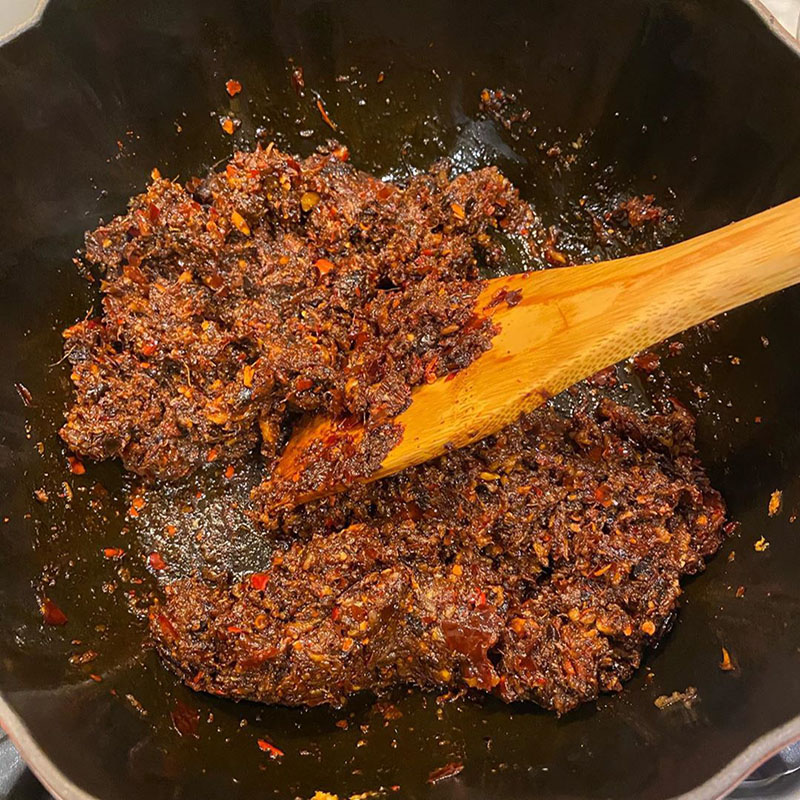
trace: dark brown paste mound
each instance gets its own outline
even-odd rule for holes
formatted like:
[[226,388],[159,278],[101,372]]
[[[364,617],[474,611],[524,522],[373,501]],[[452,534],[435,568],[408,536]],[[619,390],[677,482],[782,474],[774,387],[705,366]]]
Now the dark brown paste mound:
[[470,324],[472,307],[480,288],[479,269],[502,263],[504,252],[494,233],[519,235],[534,252],[545,235],[530,208],[497,169],[488,168],[450,178],[444,165],[412,178],[402,188],[351,167],[346,148],[333,145],[301,162],[270,147],[235,155],[224,171],[181,185],[155,176],[147,192],[133,199],[128,212],[86,236],[87,257],[101,275],[102,315],[74,325],[64,333],[77,396],[61,433],[71,450],[94,459],[120,457],[127,469],[150,478],[178,479],[206,461],[235,459],[259,446],[268,459],[278,452],[298,414],[323,410],[364,416],[370,425],[383,425],[408,405],[411,387],[465,366],[489,345],[489,324]]
[[[491,344],[492,328],[472,313],[483,274],[595,260],[660,245],[671,218],[648,197],[581,203],[547,229],[506,179],[493,167],[453,176],[444,164],[396,185],[351,167],[346,148],[332,144],[302,161],[269,147],[235,155],[223,171],[181,185],[155,174],[147,192],[133,199],[128,212],[86,236],[87,258],[101,281],[102,313],[70,327],[64,334],[76,395],[61,434],[71,450],[94,459],[120,457],[126,468],[149,479],[178,479],[210,460],[226,463],[259,449],[268,461],[279,455],[297,420],[320,411],[365,420],[370,446],[346,468],[361,475],[377,467],[397,433],[391,421],[409,402],[411,388],[466,366]],[[166,600],[151,609],[151,633],[164,660],[192,687],[221,695],[284,704],[340,704],[353,692],[405,684],[431,689],[491,692],[507,701],[529,699],[560,712],[622,685],[638,665],[644,648],[663,635],[677,606],[680,576],[697,572],[721,544],[725,508],[695,458],[692,418],[682,409],[648,419],[606,401],[596,414],[564,418],[544,408],[482,442],[384,480],[297,508],[274,509],[268,514],[283,545],[268,570],[243,580],[186,578],[166,586]],[[255,492],[257,510],[267,516],[265,486]]]
[[494,437],[402,473],[285,514],[281,530],[293,543],[274,557],[271,568],[241,581],[186,579],[167,586],[166,601],[151,611],[151,633],[164,660],[193,688],[231,697],[286,704],[340,704],[353,692],[407,683],[429,689],[489,691],[507,701],[529,699],[562,713],[604,691],[618,691],[639,664],[643,649],[664,634],[676,609],[682,575],[698,572],[723,539],[724,505],[696,460],[693,420],[684,410],[646,418],[606,400],[594,416],[579,414],[569,420],[546,408],[527,416]]

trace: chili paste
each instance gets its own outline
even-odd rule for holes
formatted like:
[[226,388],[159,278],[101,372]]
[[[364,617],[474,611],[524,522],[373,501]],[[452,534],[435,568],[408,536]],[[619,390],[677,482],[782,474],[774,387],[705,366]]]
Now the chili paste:
[[[352,693],[406,684],[429,689],[491,693],[507,701],[530,700],[561,713],[605,691],[617,691],[639,665],[643,650],[664,635],[677,608],[681,576],[697,572],[722,543],[725,509],[695,456],[693,419],[683,407],[649,417],[607,400],[595,411],[564,415],[546,406],[485,440],[388,478],[296,508],[270,509],[267,481],[254,492],[258,518],[271,522],[271,535],[286,543],[265,571],[242,577],[191,576],[171,582],[150,613],[151,636],[162,659],[192,687],[227,697],[293,705],[342,704]],[[375,444],[360,464],[347,465],[352,478],[372,472],[392,445],[392,419],[408,406],[412,387],[463,368],[491,345],[493,328],[472,314],[484,275],[512,268],[513,254],[523,254],[526,269],[572,264],[569,249],[495,167],[454,174],[445,162],[402,183],[379,179],[352,167],[347,149],[333,142],[307,158],[297,159],[271,146],[235,154],[223,170],[181,184],[154,174],[147,191],[133,199],[127,212],[86,235],[86,258],[100,279],[103,309],[63,333],[76,396],[60,434],[73,452],[92,459],[120,458],[125,468],[149,481],[180,479],[209,462],[227,463],[259,450],[266,478],[298,420],[322,412],[362,419]],[[665,213],[647,197],[625,199],[603,217],[587,206],[587,228],[611,248],[622,242],[631,251],[665,220]],[[590,253],[589,245],[575,243],[574,252]]]

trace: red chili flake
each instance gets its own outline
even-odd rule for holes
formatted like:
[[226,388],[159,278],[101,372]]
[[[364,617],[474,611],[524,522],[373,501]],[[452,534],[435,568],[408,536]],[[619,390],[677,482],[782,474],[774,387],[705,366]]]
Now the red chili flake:
[[685,347],[684,344],[678,341],[672,341],[668,346],[668,351],[670,356],[675,356],[681,353]]
[[198,690],[201,681],[205,675],[204,671],[200,670],[191,678],[190,678],[188,682],[191,687]]
[[237,80],[233,79],[229,79],[225,85],[227,93],[232,97],[236,96],[238,94],[242,91],[242,84]]
[[588,381],[591,385],[599,387],[612,387],[617,385],[618,381],[616,374],[616,368],[612,365],[601,370],[589,377]]
[[248,364],[246,364],[243,369],[243,382],[246,388],[250,388],[252,387],[255,374],[255,366]]
[[77,665],[84,665],[89,663],[96,659],[99,654],[95,651],[89,649],[82,653],[73,654],[69,659],[70,664]]
[[653,373],[660,365],[660,358],[656,353],[650,352],[637,354],[633,359],[634,365],[639,369],[647,373]]
[[315,267],[319,272],[321,276],[326,274],[335,268],[335,264],[331,261],[325,258],[321,258],[314,262]]
[[509,291],[506,296],[505,300],[508,307],[513,307],[520,303],[522,298],[521,290],[517,289],[518,290]]
[[100,675],[91,673],[90,672],[89,676],[92,680],[98,683],[103,681],[103,679]]
[[232,479],[235,473],[235,469],[234,469],[233,465],[227,465],[226,469],[224,474],[225,478],[229,480]]
[[332,151],[332,155],[340,161],[344,162],[348,161],[349,157],[349,149],[345,145],[341,145]]
[[31,407],[34,405],[32,395],[30,391],[21,383],[14,383],[14,386],[23,403],[27,407]]
[[463,762],[458,761],[454,761],[432,771],[428,776],[427,783],[432,785],[444,780],[451,778],[460,774],[464,768]]
[[239,663],[243,669],[250,669],[262,666],[265,662],[274,658],[280,653],[279,649],[275,647],[271,647],[255,651],[251,651],[249,655],[242,657]]
[[284,756],[284,752],[264,739],[258,739],[257,742],[260,750],[269,754],[273,758],[278,758]]
[[429,384],[435,382],[437,377],[438,357],[434,356],[425,366],[424,371],[425,382]]
[[732,660],[728,650],[724,647],[721,648],[722,654],[722,659],[719,664],[719,668],[724,671],[731,671],[735,670],[735,666]]
[[227,630],[229,633],[238,634],[245,633],[246,629],[240,626],[234,625],[227,626]]
[[169,618],[163,614],[159,614],[156,619],[162,634],[166,638],[176,639],[178,637],[178,633],[175,627]]
[[106,559],[116,559],[121,558],[124,554],[124,549],[117,547],[107,547],[103,549],[103,554]]
[[310,389],[313,385],[313,381],[306,377],[298,377],[295,382],[295,386],[298,391],[302,391]]
[[508,290],[505,286],[497,290],[485,308],[489,309],[493,308],[499,305],[505,300],[508,293]]
[[234,225],[243,235],[248,236],[251,234],[251,230],[248,224],[242,215],[237,211],[233,211],[231,215],[231,220]]
[[41,611],[45,624],[56,626],[62,626],[66,624],[68,619],[64,612],[49,598],[45,598],[41,605]]
[[147,282],[147,278],[140,268],[139,268],[142,262],[141,258],[138,254],[132,253],[128,258],[128,263],[123,268],[123,275],[129,280],[140,285],[145,285]]
[[385,73],[382,71],[380,71],[377,78],[377,83],[381,83],[384,81],[385,77]]
[[269,581],[269,573],[255,573],[251,575],[249,580],[251,587],[259,591],[263,591]]
[[148,207],[148,216],[151,222],[156,222],[160,215],[160,208],[153,203],[150,203]]
[[393,704],[390,703],[385,705],[379,704],[377,710],[379,710],[384,720],[388,722],[390,721],[394,721],[403,717],[403,712]]
[[607,484],[600,484],[594,491],[593,495],[594,499],[605,507],[607,507],[611,505],[613,501],[611,497],[611,491]]
[[213,462],[218,456],[218,452],[216,448],[211,448],[208,452],[207,457],[207,461],[209,462]]
[[170,712],[170,716],[173,726],[180,736],[198,738],[198,727],[200,719],[200,712],[196,709],[192,708],[182,701],[178,700],[175,708]]
[[771,517],[776,515],[781,511],[782,505],[782,490],[776,490],[771,493],[768,505],[768,515]]
[[225,117],[220,120],[220,124],[224,132],[229,135],[233,134],[235,130],[235,126],[233,120],[229,117]]
[[81,460],[74,456],[68,456],[68,461],[70,470],[73,474],[77,475],[81,475],[85,474],[85,467]]
[[162,570],[166,568],[166,563],[161,555],[157,552],[151,552],[148,557],[148,562],[151,568],[158,571]]
[[148,357],[152,356],[155,352],[157,348],[156,344],[152,342],[149,342],[142,345],[141,350],[142,354]]
[[341,616],[341,607],[335,605],[331,612],[331,619],[336,622]]
[[297,66],[292,69],[291,74],[292,85],[297,93],[300,94],[305,87],[304,74],[302,66]]
[[332,130],[337,131],[338,129],[336,125],[332,121],[328,115],[321,99],[317,97],[316,105],[323,120]]
[[547,261],[553,266],[566,266],[568,262],[566,256],[549,244],[545,249],[545,256]]

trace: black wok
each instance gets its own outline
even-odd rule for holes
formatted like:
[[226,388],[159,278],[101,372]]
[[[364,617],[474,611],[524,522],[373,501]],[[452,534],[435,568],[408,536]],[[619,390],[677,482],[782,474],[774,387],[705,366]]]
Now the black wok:
[[[450,153],[464,166],[496,162],[542,212],[553,215],[602,179],[657,196],[678,212],[680,236],[697,234],[800,194],[800,58],[794,45],[774,32],[757,6],[742,0],[534,0],[525,2],[262,0],[53,0],[41,23],[0,50],[0,519],[0,622],[0,720],[38,775],[60,796],[118,798],[310,797],[318,788],[344,796],[373,789],[404,798],[709,798],[721,795],[772,752],[800,735],[800,523],[792,523],[800,495],[797,344],[800,292],[797,288],[727,315],[717,326],[686,334],[683,354],[664,361],[669,389],[699,414],[699,450],[740,528],[702,576],[688,584],[682,612],[666,641],[624,691],[559,719],[530,706],[463,700],[439,706],[434,697],[403,693],[395,702],[404,716],[386,722],[366,697],[342,711],[267,708],[198,696],[176,682],[144,644],[144,625],[129,612],[126,592],[152,589],[134,527],[124,520],[129,485],[116,464],[89,466],[86,476],[71,475],[55,433],[69,393],[58,331],[86,313],[97,294],[70,262],[85,229],[121,210],[155,165],[169,176],[197,174],[258,134],[304,154],[331,134],[312,101],[318,91],[359,167],[398,175]],[[538,132],[517,138],[475,115],[483,87],[516,90]],[[573,142],[581,133],[587,141],[572,169],[547,167],[541,143]],[[43,626],[38,601],[46,592],[69,617],[63,627]],[[136,587],[100,551],[109,544],[127,548]],[[653,700],[693,686],[699,701],[659,711]],[[456,759],[466,765],[460,775],[432,787],[425,781],[430,771]],[[211,112],[226,113],[234,102],[242,126],[229,138]],[[225,557],[244,559],[266,546],[244,535]],[[199,713],[196,739],[185,725],[180,736],[170,712]],[[307,93],[300,98],[290,80],[291,60],[304,68]],[[287,755],[275,762],[257,747],[258,737],[276,743]],[[782,513],[767,516],[770,493],[783,489]],[[230,76],[246,87],[235,102],[223,90]],[[739,668],[727,673],[718,667],[724,645]],[[637,394],[645,402],[657,382],[638,381]],[[68,659],[92,649],[98,657],[84,665]],[[51,498],[42,505],[33,494],[43,486]],[[761,553],[753,545],[762,535],[770,545]],[[210,517],[223,518],[222,498]]]

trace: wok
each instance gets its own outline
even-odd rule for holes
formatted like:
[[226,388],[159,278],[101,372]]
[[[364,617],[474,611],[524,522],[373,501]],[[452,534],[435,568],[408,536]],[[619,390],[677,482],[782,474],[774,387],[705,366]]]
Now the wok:
[[[146,548],[126,514],[131,484],[116,464],[88,465],[86,476],[71,475],[55,432],[70,393],[59,333],[96,302],[97,287],[81,278],[71,261],[85,229],[121,210],[155,165],[168,176],[197,174],[259,135],[303,155],[332,134],[314,105],[317,92],[359,168],[400,176],[449,154],[462,168],[495,163],[551,218],[603,181],[656,196],[676,211],[679,237],[697,234],[800,194],[800,60],[795,44],[775,33],[758,4],[735,0],[540,0],[369,2],[365,0],[193,0],[53,0],[40,24],[0,49],[0,607],[0,720],[40,778],[61,798],[309,798],[317,789],[348,795],[372,790],[403,798],[710,798],[722,795],[767,756],[800,735],[800,524],[792,523],[800,492],[797,344],[800,292],[795,289],[744,308],[683,337],[684,352],[664,361],[667,389],[698,413],[699,452],[740,526],[703,575],[687,584],[683,607],[670,635],[619,696],[606,697],[560,719],[529,705],[505,706],[493,700],[438,703],[435,697],[403,692],[394,700],[403,717],[385,720],[369,698],[356,698],[345,710],[268,708],[194,695],[164,670],[145,643],[145,624],[128,610],[128,592],[156,588],[142,564]],[[269,549],[256,532],[230,532],[224,495],[202,511],[221,545],[216,557],[236,570]],[[484,87],[515,91],[537,132],[519,135],[475,113]],[[567,149],[582,133],[584,144],[571,168],[554,169],[544,151],[557,140]],[[45,593],[66,612],[66,626],[44,626],[38,604]],[[695,686],[698,702],[659,710],[653,700]],[[134,584],[100,551],[111,544],[125,547]],[[465,764],[461,775],[431,786],[428,773],[454,759]],[[634,376],[637,402],[645,403],[660,386]],[[232,138],[221,130],[219,115],[231,112],[243,122]],[[292,66],[303,66],[307,91],[300,97],[291,79]],[[262,737],[287,753],[273,761],[256,744]],[[783,490],[782,512],[766,513],[772,491]],[[721,647],[728,648],[737,669],[720,671]],[[234,100],[223,89],[231,76],[245,87]],[[89,663],[70,663],[90,649],[98,655]],[[770,546],[759,553],[753,545],[762,535]],[[184,568],[197,556],[187,544]],[[44,486],[48,503],[33,497]]]

